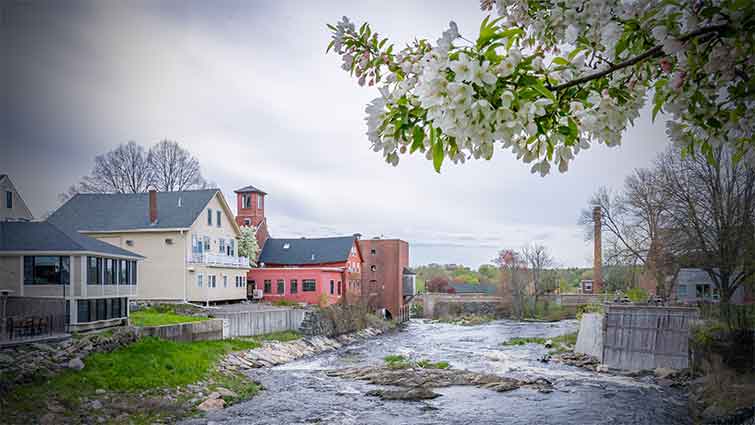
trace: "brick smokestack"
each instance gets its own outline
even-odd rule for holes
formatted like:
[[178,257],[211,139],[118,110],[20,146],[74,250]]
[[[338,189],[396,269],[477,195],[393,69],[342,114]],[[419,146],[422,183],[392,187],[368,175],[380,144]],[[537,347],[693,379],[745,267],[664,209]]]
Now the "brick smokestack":
[[602,262],[602,237],[601,233],[602,229],[602,216],[600,207],[595,207],[593,210],[594,232],[594,254],[593,277],[593,293],[598,293],[602,292],[603,287]]
[[151,224],[155,224],[158,220],[157,197],[157,192],[153,189],[149,189],[149,218]]

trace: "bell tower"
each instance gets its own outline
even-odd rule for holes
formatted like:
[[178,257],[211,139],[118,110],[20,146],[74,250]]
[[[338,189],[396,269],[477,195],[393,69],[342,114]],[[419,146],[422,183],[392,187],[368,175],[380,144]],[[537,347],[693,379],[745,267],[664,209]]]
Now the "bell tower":
[[239,226],[252,226],[257,227],[265,220],[264,207],[266,193],[250,185],[235,191],[237,198],[237,214],[236,221]]

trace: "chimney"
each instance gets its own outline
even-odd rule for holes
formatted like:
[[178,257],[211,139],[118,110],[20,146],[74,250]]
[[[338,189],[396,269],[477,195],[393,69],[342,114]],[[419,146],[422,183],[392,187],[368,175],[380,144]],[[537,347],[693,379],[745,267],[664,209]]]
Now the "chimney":
[[353,236],[356,240],[360,240],[362,236],[362,234],[360,233],[354,233]]
[[602,216],[600,207],[595,207],[593,210],[594,232],[594,254],[593,277],[593,293],[601,293],[603,288],[602,263],[602,237],[601,233],[602,229]]
[[149,214],[150,224],[155,224],[158,218],[157,201],[157,192],[153,189],[149,189]]

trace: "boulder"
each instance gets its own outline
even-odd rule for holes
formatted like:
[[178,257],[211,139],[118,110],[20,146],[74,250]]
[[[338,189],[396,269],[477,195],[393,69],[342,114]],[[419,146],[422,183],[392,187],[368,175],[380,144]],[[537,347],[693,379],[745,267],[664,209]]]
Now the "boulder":
[[68,368],[76,370],[80,370],[84,368],[85,366],[84,362],[79,358],[77,357],[70,360],[67,365]]
[[230,398],[237,398],[238,394],[230,390],[223,387],[217,387],[215,391],[223,398],[229,397]]
[[201,411],[206,412],[221,410],[225,407],[225,401],[220,398],[209,398],[197,406],[197,409]]
[[434,392],[429,389],[421,387],[414,388],[407,388],[386,390],[380,389],[371,390],[366,393],[367,396],[373,396],[378,397],[384,400],[418,401],[437,398],[441,395]]
[[660,379],[665,379],[669,378],[677,372],[673,369],[667,368],[656,368],[654,371],[656,377]]

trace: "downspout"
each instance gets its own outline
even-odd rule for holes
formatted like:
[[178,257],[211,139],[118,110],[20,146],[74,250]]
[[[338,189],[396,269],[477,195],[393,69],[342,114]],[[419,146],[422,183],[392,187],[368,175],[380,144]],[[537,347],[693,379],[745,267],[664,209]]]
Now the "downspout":
[[184,240],[184,260],[185,264],[183,270],[183,280],[184,300],[183,298],[184,303],[188,303],[188,294],[187,281],[186,276],[188,272],[188,260],[186,246],[187,242],[184,236],[184,231],[180,229],[180,234]]

